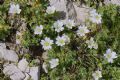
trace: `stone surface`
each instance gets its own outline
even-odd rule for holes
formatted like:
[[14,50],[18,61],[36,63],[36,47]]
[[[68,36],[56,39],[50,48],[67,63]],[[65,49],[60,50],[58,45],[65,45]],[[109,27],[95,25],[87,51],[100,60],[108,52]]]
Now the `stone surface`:
[[31,77],[32,80],[39,80],[39,67],[31,67],[30,69],[30,73],[29,73]]
[[[84,5],[79,5],[74,2],[73,2],[69,0],[48,0],[50,1],[50,5],[55,7],[56,9],[56,11],[64,12],[64,14],[63,14],[65,17],[63,20],[73,19],[75,21],[76,25],[79,25],[80,23],[84,23],[86,19],[87,19],[89,15],[88,16],[88,12],[91,8],[88,7]],[[113,4],[120,5],[120,0],[106,0],[103,2],[107,5],[111,3]]]
[[75,21],[76,25],[78,25],[82,22],[86,22],[85,21],[88,16],[88,14],[89,8],[84,6],[85,7],[81,7],[74,3],[70,1],[64,0],[50,0],[50,5],[55,7],[56,9],[56,11],[63,11],[65,14],[65,19],[63,20],[66,20],[71,19]]
[[21,70],[17,68],[17,66],[11,63],[12,64],[5,64],[4,66],[3,73],[8,76],[10,76],[11,80],[23,80],[25,77],[24,73],[21,72],[23,71],[19,71]]
[[0,43],[0,47],[6,48],[6,47],[5,43]]
[[15,51],[6,49],[6,47],[4,43],[0,43],[0,57],[1,61],[3,59],[6,61],[17,62],[18,60],[18,56]]
[[5,52],[3,58],[8,61],[17,62],[18,62],[18,56],[15,51],[11,50],[5,50]]
[[108,5],[109,4],[113,4],[120,5],[120,0],[105,0],[104,3]]

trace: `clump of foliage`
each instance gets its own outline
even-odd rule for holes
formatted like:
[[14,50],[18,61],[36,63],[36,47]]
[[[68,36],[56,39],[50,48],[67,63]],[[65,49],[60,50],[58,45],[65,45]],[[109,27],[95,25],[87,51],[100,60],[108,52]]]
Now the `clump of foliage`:
[[[59,60],[59,65],[55,68],[54,69],[48,68],[48,73],[43,72],[42,74],[41,72],[41,80],[48,80],[46,79],[55,80],[91,80],[92,78],[92,74],[95,70],[100,69],[102,72],[102,79],[108,80],[110,79],[115,80],[119,80],[120,70],[119,65],[120,67],[120,57],[118,56],[117,60],[116,58],[113,64],[108,63],[104,60],[104,56],[103,56],[105,52],[108,48],[112,49],[117,52],[117,56],[118,55],[120,54],[120,44],[119,46],[120,40],[120,31],[119,33],[120,27],[120,6],[112,5],[107,5],[99,7],[98,7],[97,11],[102,15],[102,24],[98,25],[99,24],[91,24],[91,22],[86,22],[86,24],[90,24],[88,28],[92,31],[91,33],[86,35],[86,37],[78,37],[75,32],[78,29],[77,26],[70,30],[69,31],[66,27],[64,31],[63,31],[59,33],[55,32],[54,29],[51,28],[56,20],[55,16],[58,16],[58,13],[56,12],[53,14],[46,14],[46,9],[49,4],[47,0],[42,0],[40,1],[35,1],[27,3],[22,1],[16,1],[16,3],[22,4],[21,7],[22,11],[19,15],[15,15],[12,19],[20,18],[25,20],[27,24],[27,29],[28,30],[23,33],[23,39],[21,43],[23,47],[29,48],[32,46],[41,46],[40,41],[49,36],[52,40],[56,40],[55,39],[59,34],[60,36],[64,33],[67,34],[70,38],[70,43],[65,45],[65,46],[60,47],[55,45],[53,45],[52,49],[47,51],[49,59],[48,57],[45,61],[44,59],[43,62],[49,63],[49,60],[53,58],[58,58]],[[4,40],[7,36],[8,35],[10,30],[13,29],[18,30],[17,28],[13,28],[13,26],[10,19],[10,21],[7,20],[8,16],[9,0],[7,3],[7,1],[2,5],[0,5],[0,39]],[[96,42],[98,43],[98,49],[89,49],[86,43],[84,42],[89,39],[91,38],[89,37],[94,37]],[[42,35],[35,35],[34,32],[35,27],[39,25],[43,25],[44,26],[43,33]],[[3,76],[0,73],[0,77]],[[44,51],[42,47],[41,49]],[[14,23],[14,20],[13,19],[13,23]]]
[[8,35],[9,31],[9,25],[7,23],[7,15],[8,7],[7,9],[8,5],[9,4],[2,6],[1,4],[0,7],[0,40],[6,39],[4,38]]

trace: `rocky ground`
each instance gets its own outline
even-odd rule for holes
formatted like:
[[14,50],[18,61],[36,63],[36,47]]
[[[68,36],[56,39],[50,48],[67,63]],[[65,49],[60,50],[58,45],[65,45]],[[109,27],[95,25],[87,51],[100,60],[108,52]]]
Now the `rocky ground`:
[[[14,30],[12,31],[11,31],[7,38],[5,39],[7,40],[0,41],[0,64],[4,65],[3,64],[4,62],[9,61],[12,63],[5,63],[4,66],[3,72],[9,75],[10,75],[11,78],[15,78],[12,80],[20,80],[24,78],[25,77],[27,78],[23,80],[27,80],[28,75],[29,76],[32,77],[33,80],[38,80],[39,78],[38,74],[42,73],[41,72],[41,68],[42,66],[40,64],[43,60],[41,59],[43,50],[41,50],[40,46],[32,46],[28,48],[26,48],[19,44],[16,44],[16,35],[20,35],[14,32]],[[80,23],[84,24],[89,15],[88,12],[93,9],[89,7],[83,4],[82,4],[78,1],[79,2],[67,0],[50,0],[50,5],[55,7],[59,14],[60,14],[57,18],[60,20],[65,21],[69,19],[71,19],[75,21],[75,24],[76,26],[82,24]],[[29,65],[29,70],[28,72],[22,68],[21,68],[23,71],[20,70],[19,66],[18,66],[14,63],[18,62],[19,65],[20,63],[21,57],[17,54],[23,54],[25,53],[29,53],[36,57],[38,61],[35,62],[41,66],[31,67]],[[18,30],[18,31],[22,33],[26,31],[29,28],[25,27],[27,26],[26,21],[19,19],[16,18],[16,20],[17,21],[12,24],[15,30],[16,26],[17,25],[22,26],[16,29]],[[106,0],[103,2],[104,4],[101,3],[99,6],[106,5],[110,4],[110,3],[118,5],[120,5],[120,0]],[[10,21],[12,18],[13,17],[9,17]],[[17,23],[17,22],[18,20],[20,23]],[[13,73],[12,74],[10,73],[9,72],[9,71]],[[24,66],[27,67],[28,67],[28,65]],[[21,35],[20,37],[22,37]],[[15,23],[16,23],[18,24],[16,24]]]

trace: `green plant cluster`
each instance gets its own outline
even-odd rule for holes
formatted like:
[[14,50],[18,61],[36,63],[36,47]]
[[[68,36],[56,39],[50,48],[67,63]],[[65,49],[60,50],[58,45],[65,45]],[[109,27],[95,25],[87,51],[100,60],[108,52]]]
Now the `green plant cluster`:
[[[116,58],[113,64],[107,63],[104,59],[103,55],[108,47],[109,48],[110,48],[117,52],[117,55],[120,55],[120,10],[120,6],[113,5],[111,4],[112,5],[107,5],[99,7],[97,11],[102,15],[102,24],[100,25],[91,25],[90,28],[93,26],[94,27],[98,27],[100,28],[96,31],[92,33],[92,37],[94,37],[98,44],[98,50],[90,49],[88,49],[86,44],[82,42],[84,42],[86,38],[82,39],[77,37],[75,34],[71,33],[73,31],[70,31],[66,29],[63,33],[67,33],[70,37],[71,38],[71,42],[63,47],[59,47],[53,46],[53,49],[49,51],[48,52],[49,59],[52,59],[54,57],[59,59],[59,66],[58,66],[54,69],[49,69],[49,71],[46,75],[46,73],[41,73],[41,80],[88,80],[92,80],[92,75],[93,71],[97,70],[98,68],[102,70],[103,79],[108,80],[120,80],[120,57],[118,56],[117,60]],[[47,15],[45,11],[48,5],[48,1],[42,0],[40,1],[34,1],[30,3],[29,3],[22,1],[17,1],[15,2],[23,5],[21,5],[22,11],[20,15],[16,15],[16,17],[21,19],[25,19],[25,20],[27,24],[27,30],[24,34],[23,37],[22,46],[29,48],[29,47],[33,45],[38,46],[40,45],[40,39],[42,39],[47,36],[51,37],[53,40],[57,35],[57,34],[51,27],[56,20],[56,18],[54,17],[58,16],[58,13],[57,12],[51,15]],[[7,21],[9,17],[8,18],[9,0],[7,3],[7,1],[2,5],[0,5],[0,40],[4,40],[9,34],[9,31],[12,29],[11,22]],[[38,25],[43,25],[44,27],[44,34],[42,35],[33,35],[34,33],[34,27]],[[0,77],[2,76],[4,75],[0,75]]]

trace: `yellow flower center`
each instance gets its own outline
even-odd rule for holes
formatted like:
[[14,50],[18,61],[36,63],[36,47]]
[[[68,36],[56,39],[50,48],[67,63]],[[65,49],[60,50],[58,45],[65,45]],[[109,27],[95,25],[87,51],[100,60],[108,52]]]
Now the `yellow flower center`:
[[96,18],[98,20],[101,18],[97,15]]
[[62,40],[58,41],[62,44],[64,44],[64,40]]
[[108,53],[107,58],[111,58],[111,54],[109,54]]
[[50,45],[49,42],[45,42],[45,46],[49,46]]

